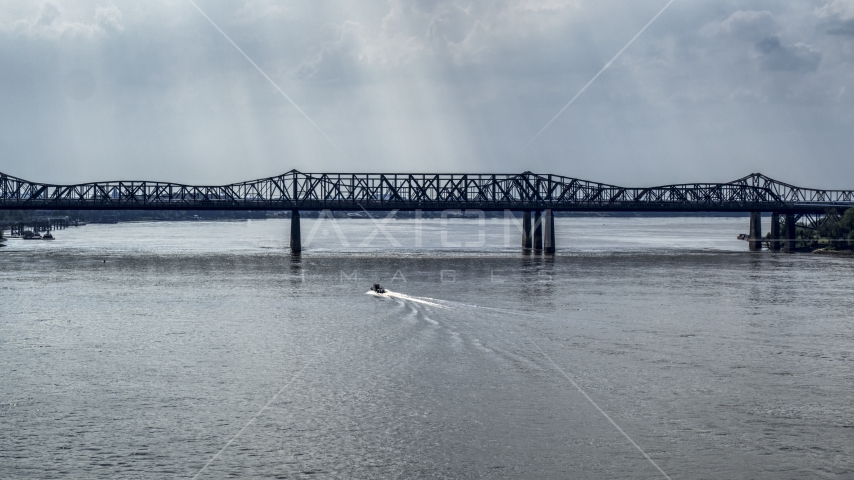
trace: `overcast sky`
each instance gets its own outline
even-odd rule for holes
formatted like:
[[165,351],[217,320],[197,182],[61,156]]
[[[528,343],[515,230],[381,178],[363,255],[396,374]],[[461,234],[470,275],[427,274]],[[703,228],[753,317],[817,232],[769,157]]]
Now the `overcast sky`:
[[523,172],[552,173],[629,186],[728,181],[756,171],[803,187],[854,188],[854,0],[676,0],[540,137],[526,146],[542,127],[667,4],[667,0],[350,0],[238,1],[195,0],[198,6],[315,122],[317,129],[187,0],[0,1],[0,171],[31,180],[64,183],[100,180],[139,179],[218,184],[275,175],[294,168],[308,172]]

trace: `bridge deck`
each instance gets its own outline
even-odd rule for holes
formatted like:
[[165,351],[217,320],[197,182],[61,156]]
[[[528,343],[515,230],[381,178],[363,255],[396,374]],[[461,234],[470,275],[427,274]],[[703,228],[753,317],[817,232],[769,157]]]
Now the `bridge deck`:
[[135,181],[96,182],[73,185],[56,185],[32,182],[0,173],[0,209],[93,210],[353,210],[444,210],[449,209],[591,211],[698,212],[741,212],[770,211],[782,213],[819,214],[830,208],[844,209],[854,207],[854,191],[807,189],[782,183],[760,174],[753,174],[728,183],[685,184],[643,188],[627,188],[556,175],[543,175],[527,172],[520,174],[307,174],[293,170],[280,176],[220,186],[198,186],[159,182]]

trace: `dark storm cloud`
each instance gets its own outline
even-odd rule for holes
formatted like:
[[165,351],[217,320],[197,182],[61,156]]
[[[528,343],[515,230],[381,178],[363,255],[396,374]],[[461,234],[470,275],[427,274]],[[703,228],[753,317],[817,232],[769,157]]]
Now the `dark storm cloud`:
[[854,36],[854,3],[849,0],[836,0],[827,3],[818,9],[818,13],[822,21],[821,26],[823,30],[832,35],[843,35]]
[[827,31],[828,33],[838,35],[847,35],[854,36],[854,19],[849,20],[830,22],[831,24]]
[[769,37],[757,43],[757,48],[762,56],[762,62],[765,67],[770,70],[810,72],[815,71],[818,67],[821,60],[821,53],[805,45],[792,45],[784,46],[778,37]]
[[850,132],[854,125],[854,98],[848,86],[854,71],[854,39],[849,33],[854,16],[852,1],[763,0],[677,1],[527,150],[524,145],[667,1],[663,0],[475,0],[301,1],[284,3],[267,0],[196,2],[346,153],[339,153],[186,1],[69,0],[63,2],[0,3],[0,171],[36,179],[67,181],[131,177],[217,183],[275,174],[287,170],[540,170],[623,184],[727,180],[758,170],[785,180],[823,186],[854,187]]

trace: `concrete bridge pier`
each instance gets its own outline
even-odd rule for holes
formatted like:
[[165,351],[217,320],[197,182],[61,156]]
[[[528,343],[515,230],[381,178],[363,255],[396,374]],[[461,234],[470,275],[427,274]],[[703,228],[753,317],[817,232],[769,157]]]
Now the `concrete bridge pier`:
[[772,213],[771,221],[770,240],[770,249],[773,251],[781,251],[781,242],[780,219],[780,213]]
[[533,230],[533,250],[536,252],[542,252],[543,248],[543,230],[542,215],[540,211],[534,211]]
[[760,251],[762,247],[761,220],[761,212],[752,212],[750,215],[749,242],[749,247],[750,251]]
[[523,249],[531,249],[533,245],[532,237],[531,212],[529,211],[523,211],[523,224],[522,241],[522,245]]
[[291,213],[290,245],[291,251],[293,253],[301,253],[301,241],[300,218],[299,210],[294,209]]
[[796,225],[794,217],[794,214],[786,214],[785,219],[785,226],[784,251],[790,253],[794,252],[796,247]]
[[554,254],[556,250],[554,223],[554,217],[552,209],[548,209],[543,212],[543,252],[546,254]]

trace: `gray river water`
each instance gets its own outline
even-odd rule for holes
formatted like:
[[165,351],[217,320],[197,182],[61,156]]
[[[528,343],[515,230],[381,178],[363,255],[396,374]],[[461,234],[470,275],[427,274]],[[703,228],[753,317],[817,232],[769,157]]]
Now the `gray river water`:
[[[747,218],[577,218],[556,218],[559,253],[552,259],[520,253],[518,228],[501,220],[321,220],[303,220],[304,254],[294,259],[286,249],[289,221],[143,223],[88,226],[56,232],[54,243],[10,239],[0,251],[0,478],[666,478],[854,478],[854,258],[747,252],[747,244],[734,238],[747,230]],[[376,280],[400,295],[380,299],[365,293]]]

